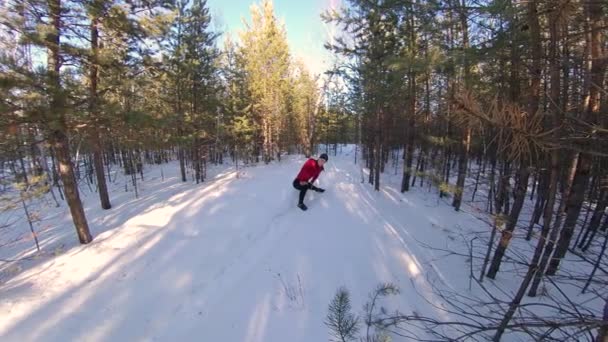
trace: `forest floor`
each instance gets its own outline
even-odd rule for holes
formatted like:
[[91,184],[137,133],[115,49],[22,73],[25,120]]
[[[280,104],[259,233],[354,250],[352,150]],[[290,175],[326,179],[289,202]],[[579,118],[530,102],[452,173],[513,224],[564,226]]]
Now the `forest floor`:
[[[361,183],[362,170],[355,164],[353,150],[346,149],[339,156],[331,156],[319,181],[326,193],[308,192],[306,200],[309,210],[304,212],[297,208],[297,192],[290,184],[304,161],[304,157],[286,156],[281,162],[244,168],[237,173],[232,166],[212,169],[210,178],[201,185],[180,182],[177,164],[161,166],[149,167],[139,190],[139,199],[119,181],[113,185],[111,196],[114,207],[108,211],[99,210],[95,192],[83,195],[94,241],[88,245],[78,245],[66,206],[45,210],[43,229],[39,234],[44,252],[34,254],[25,223],[20,224],[20,234],[5,232],[0,237],[5,244],[0,250],[0,258],[22,260],[0,263],[0,341],[247,341],[328,341],[331,335],[324,322],[330,302],[339,287],[349,288],[355,313],[361,314],[369,293],[380,283],[391,282],[402,291],[381,304],[390,310],[427,315],[446,321],[451,317],[439,308],[442,303],[437,288],[468,292],[470,265],[467,243],[474,235],[489,235],[489,229],[480,210],[470,203],[460,212],[455,212],[447,199],[439,199],[436,190],[417,186],[403,195],[399,190],[400,172],[387,171],[383,176],[381,191],[377,193],[367,182]],[[514,289],[520,279],[509,272],[507,264],[497,280]],[[484,243],[479,240],[476,254],[484,254]]]

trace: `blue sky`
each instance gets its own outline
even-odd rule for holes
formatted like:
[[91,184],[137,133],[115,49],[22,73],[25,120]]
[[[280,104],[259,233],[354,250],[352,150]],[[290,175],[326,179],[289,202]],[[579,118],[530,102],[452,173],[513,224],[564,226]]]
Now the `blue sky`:
[[[327,25],[321,21],[320,14],[327,9],[341,2],[338,0],[273,0],[276,17],[285,24],[290,50],[293,56],[302,60],[312,73],[322,73],[329,65],[331,61],[331,55],[324,49],[323,45],[329,38],[329,30]],[[242,18],[250,22],[250,6],[254,3],[260,4],[262,0],[208,0],[208,5],[217,28],[225,32],[232,32],[233,37],[237,37],[237,32],[243,29]]]

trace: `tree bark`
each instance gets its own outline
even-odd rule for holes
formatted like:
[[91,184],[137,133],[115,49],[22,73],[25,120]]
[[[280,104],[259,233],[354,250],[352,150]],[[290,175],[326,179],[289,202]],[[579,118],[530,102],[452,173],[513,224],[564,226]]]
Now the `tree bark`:
[[410,185],[410,180],[412,176],[413,154],[414,154],[415,132],[414,134],[415,126],[416,100],[416,75],[414,72],[410,72],[409,95],[409,116],[407,134],[407,149],[401,192],[409,191]]
[[580,248],[584,251],[588,249],[592,242],[597,232],[599,227],[606,208],[608,205],[608,190],[604,189],[600,194],[600,197],[595,209],[588,227],[583,237],[578,246]]
[[507,221],[507,226],[501,233],[501,238],[493,257],[487,276],[492,279],[494,279],[499,269],[504,254],[508,247],[510,242],[525,201],[527,188],[530,173],[526,164],[522,164],[519,170],[518,181],[516,187],[515,200]]
[[65,119],[65,109],[66,107],[61,89],[60,75],[61,63],[62,59],[60,49],[61,15],[62,10],[60,0],[48,0],[48,5],[52,22],[53,29],[48,32],[46,36],[46,41],[48,48],[47,67],[48,65],[48,78],[49,86],[53,91],[50,106],[53,110],[51,119],[49,136],[50,140],[54,146],[59,167],[59,172],[64,186],[64,190],[68,204],[80,243],[85,244],[91,242],[92,239],[80,197],[78,187],[75,179],[74,170],[70,154],[69,141],[66,134],[67,130]]
[[[591,66],[587,92],[588,94],[588,99],[584,117],[585,121],[592,123],[597,122],[597,117],[600,111],[600,103],[601,99],[600,88],[603,83],[606,59],[603,53],[602,31],[603,9],[600,2],[585,2],[590,30],[590,46],[589,50],[591,55]],[[579,157],[576,173],[573,180],[572,189],[569,194],[568,199],[566,219],[559,239],[555,253],[548,268],[547,273],[549,276],[555,274],[559,266],[560,262],[567,252],[585,196],[585,192],[588,184],[592,165],[592,155],[582,152]]]
[[[559,19],[561,10],[560,8],[555,8],[549,14],[549,25],[550,37],[549,52],[550,74],[550,99],[552,117],[553,139],[559,142],[561,130],[559,128],[562,123],[563,117],[560,105],[560,66],[561,62],[558,52],[558,44],[560,37]],[[543,226],[539,240],[530,267],[535,269],[531,272],[535,279],[528,293],[529,296],[536,296],[537,290],[543,275],[544,265],[539,265],[538,262],[545,246],[547,236],[551,227],[553,212],[557,190],[560,171],[560,150],[556,148],[551,152],[550,163],[550,178],[548,194],[543,215]],[[553,243],[557,235],[556,229],[559,229],[559,225],[555,224],[548,243]],[[548,255],[545,251],[545,256],[548,260]]]
[[90,73],[89,78],[90,84],[89,93],[90,99],[89,108],[92,121],[94,124],[90,131],[90,140],[93,151],[93,161],[97,182],[99,196],[102,209],[106,210],[111,208],[111,206],[104,172],[104,168],[102,154],[102,147],[99,134],[98,107],[98,96],[97,92],[98,76],[97,55],[98,57],[98,40],[99,36],[98,27],[98,17],[93,17],[91,21],[91,48]]
[[182,181],[183,182],[187,182],[186,172],[185,161],[185,152],[183,146],[180,144],[178,147],[178,156],[179,160],[180,170]]
[[[465,188],[465,181],[471,142],[472,129],[467,123],[463,129],[462,134],[459,155],[459,160],[457,181],[456,188],[452,205],[456,211],[459,211],[462,203],[462,199]],[[465,0],[462,0],[460,11],[460,20],[463,37],[464,69],[464,87],[466,91],[470,85],[470,63],[467,55],[469,47],[468,30],[468,18]]]

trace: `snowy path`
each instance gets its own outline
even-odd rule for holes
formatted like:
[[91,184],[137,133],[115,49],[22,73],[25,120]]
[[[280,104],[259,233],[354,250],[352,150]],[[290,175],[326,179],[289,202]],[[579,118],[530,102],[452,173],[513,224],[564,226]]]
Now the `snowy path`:
[[429,279],[450,279],[450,286],[464,286],[468,267],[460,260],[437,259],[433,252],[420,246],[419,241],[442,247],[456,237],[458,226],[476,224],[470,215],[454,213],[447,205],[437,203],[436,196],[419,189],[404,196],[388,183],[379,194],[367,184],[360,184],[359,168],[352,163],[352,156],[332,157],[320,180],[327,192],[307,194],[308,212],[296,209],[297,193],[290,185],[303,159],[289,158],[278,164],[245,169],[244,177],[236,178],[234,173],[225,173],[209,184],[177,193],[169,191],[161,193],[158,201],[121,225],[96,237],[92,245],[75,248],[22,273],[0,286],[0,340],[5,341],[140,341],[144,340],[173,341],[327,341],[329,336],[324,321],[328,305],[338,287],[345,286],[352,292],[354,310],[359,311],[371,290],[380,282],[393,282],[402,289],[401,295],[392,299],[388,308],[432,313],[433,309],[416,291],[432,300]]

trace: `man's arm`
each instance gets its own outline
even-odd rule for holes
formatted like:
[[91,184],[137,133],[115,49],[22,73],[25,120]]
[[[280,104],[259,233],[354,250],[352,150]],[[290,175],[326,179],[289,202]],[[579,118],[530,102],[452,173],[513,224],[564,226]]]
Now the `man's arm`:
[[[310,183],[311,183],[311,184],[315,182],[318,177],[318,175],[314,177]],[[323,172],[324,170],[323,166],[322,168],[321,166],[321,171],[319,172]],[[320,173],[319,174],[320,176]]]

